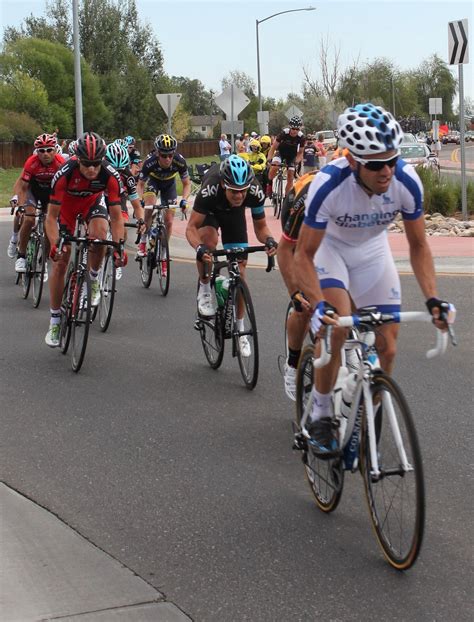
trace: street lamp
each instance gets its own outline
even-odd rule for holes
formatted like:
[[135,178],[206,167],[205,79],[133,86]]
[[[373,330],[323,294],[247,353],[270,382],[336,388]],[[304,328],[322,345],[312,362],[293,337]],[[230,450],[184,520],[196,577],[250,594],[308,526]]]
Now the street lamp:
[[256,20],[256,36],[257,58],[257,64],[258,86],[259,111],[262,111],[261,79],[260,78],[260,66],[259,43],[259,31],[258,29],[260,24],[279,15],[287,13],[303,11],[311,11],[316,10],[315,7],[310,6],[305,8],[292,9],[279,12],[269,16],[261,20]]

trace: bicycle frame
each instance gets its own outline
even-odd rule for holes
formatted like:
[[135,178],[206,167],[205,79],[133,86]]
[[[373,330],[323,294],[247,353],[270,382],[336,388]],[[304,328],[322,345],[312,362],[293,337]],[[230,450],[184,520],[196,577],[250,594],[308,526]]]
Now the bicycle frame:
[[[375,426],[375,416],[371,393],[371,383],[374,376],[381,371],[378,357],[375,347],[375,327],[387,323],[407,321],[415,321],[432,322],[432,317],[429,313],[421,312],[406,312],[387,314],[383,314],[373,310],[361,311],[361,315],[348,316],[339,318],[337,325],[341,327],[356,327],[361,326],[362,330],[356,329],[356,339],[346,339],[341,352],[341,363],[345,367],[345,350],[356,348],[360,354],[359,366],[356,373],[356,382],[347,423],[340,444],[343,450],[352,437],[357,422],[361,415],[359,410],[362,396],[366,416],[370,454],[372,467],[370,475],[374,482],[384,476],[379,467]],[[404,473],[413,469],[408,461],[397,420],[390,396],[385,391],[382,398],[384,410],[387,414],[400,461],[400,468]],[[328,363],[331,357],[330,345],[333,326],[329,326],[324,337],[321,341],[321,356],[313,361],[314,368],[321,368]],[[437,340],[436,346],[427,352],[427,359],[445,353],[449,334],[436,330]],[[312,400],[308,400],[301,424],[303,435],[309,438],[304,426],[310,410]],[[341,421],[340,398],[334,400],[335,416]],[[353,472],[357,467],[357,458],[352,465]]]

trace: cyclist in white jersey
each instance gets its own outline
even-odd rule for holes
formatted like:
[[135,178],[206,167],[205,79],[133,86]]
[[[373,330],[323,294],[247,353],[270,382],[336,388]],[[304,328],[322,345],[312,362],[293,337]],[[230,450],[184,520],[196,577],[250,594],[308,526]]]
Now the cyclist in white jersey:
[[[423,186],[414,168],[399,158],[399,147],[403,137],[401,127],[391,114],[380,107],[368,103],[349,108],[338,118],[339,144],[350,151],[345,157],[333,161],[315,176],[307,195],[304,221],[299,235],[295,256],[295,271],[299,287],[313,309],[312,328],[316,332],[325,324],[335,324],[336,315],[351,315],[351,297],[356,307],[375,306],[382,312],[398,311],[401,307],[400,281],[388,242],[387,227],[400,213],[403,219],[410,252],[411,265],[437,328],[446,329],[445,317],[450,305],[438,298],[433,260],[425,235],[423,212]],[[339,454],[333,420],[331,393],[340,363],[340,352],[345,336],[345,329],[334,329],[332,347],[333,355],[328,366],[315,371],[314,404],[307,430],[310,434],[312,447],[320,456],[330,458]],[[396,352],[398,324],[387,324],[380,328],[376,343],[382,367],[387,373],[391,373]]]

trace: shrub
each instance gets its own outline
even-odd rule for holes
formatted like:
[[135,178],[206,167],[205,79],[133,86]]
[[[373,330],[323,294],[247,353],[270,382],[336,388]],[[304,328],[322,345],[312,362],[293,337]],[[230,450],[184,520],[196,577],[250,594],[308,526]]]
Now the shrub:
[[454,214],[457,209],[457,200],[455,184],[442,182],[435,185],[430,189],[430,203],[427,210],[430,213],[438,212],[444,216],[449,216]]
[[41,125],[27,114],[25,113],[18,113],[7,110],[0,110],[0,126],[9,132],[9,139],[1,138],[4,140],[13,140],[21,142],[27,142],[31,143],[34,139],[37,136],[43,131]]

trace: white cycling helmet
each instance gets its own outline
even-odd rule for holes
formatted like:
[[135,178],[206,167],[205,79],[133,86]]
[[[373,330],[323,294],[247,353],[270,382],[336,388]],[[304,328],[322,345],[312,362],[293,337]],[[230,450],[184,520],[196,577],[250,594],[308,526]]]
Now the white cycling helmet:
[[339,116],[337,125],[339,146],[347,149],[355,155],[362,156],[381,153],[392,150],[397,150],[403,139],[403,133],[400,125],[395,119],[392,114],[381,107],[368,103],[348,108]]

